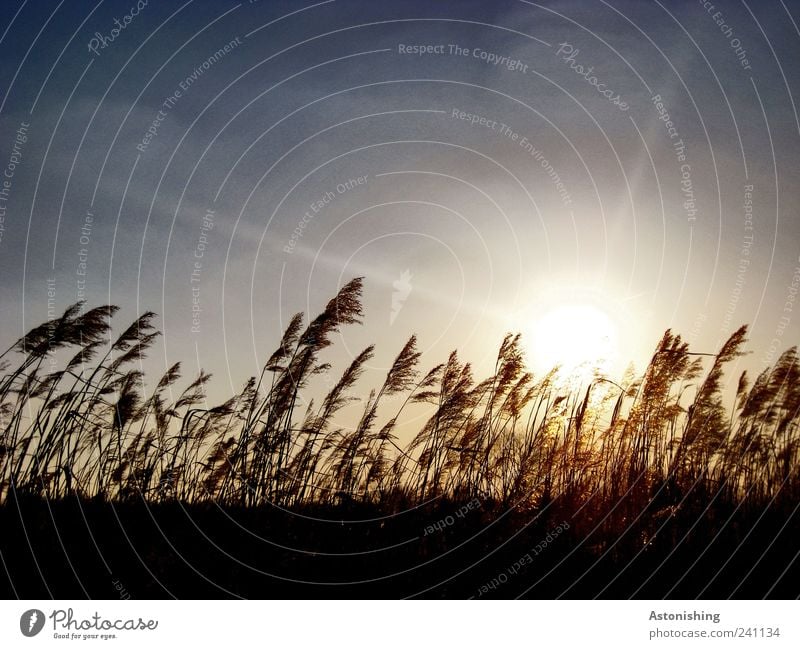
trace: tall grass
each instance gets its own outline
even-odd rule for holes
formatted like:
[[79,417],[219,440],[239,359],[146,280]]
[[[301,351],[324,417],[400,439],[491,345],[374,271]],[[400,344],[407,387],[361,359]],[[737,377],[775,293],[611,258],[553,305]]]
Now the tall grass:
[[[138,364],[158,335],[148,311],[111,341],[112,305],[84,311],[79,303],[68,308],[61,317],[34,328],[0,356],[0,499],[22,492],[56,499],[70,495],[107,500],[214,502],[250,506],[269,503],[283,507],[360,501],[401,508],[441,497],[457,499],[485,498],[508,505],[537,507],[556,499],[613,503],[624,498],[631,512],[655,501],[668,508],[691,492],[721,495],[736,502],[797,495],[800,409],[800,361],[793,347],[751,382],[744,372],[726,403],[722,390],[724,371],[744,351],[747,328],[739,328],[715,354],[695,354],[680,336],[666,330],[641,377],[628,372],[619,384],[601,376],[577,388],[557,379],[557,370],[536,377],[525,367],[519,335],[509,335],[501,342],[492,375],[479,381],[454,350],[446,362],[423,373],[414,335],[402,346],[382,384],[361,400],[361,413],[351,427],[342,427],[336,414],[356,399],[357,383],[374,351],[371,345],[356,356],[318,405],[303,398],[317,375],[332,369],[319,358],[341,327],[361,323],[361,278],[347,284],[308,325],[296,314],[258,376],[250,378],[236,396],[212,408],[203,407],[209,374],[200,372],[173,401],[169,398],[181,378],[180,364],[172,365],[157,382],[146,385]],[[401,446],[396,435],[410,404],[427,404],[428,418],[407,444]],[[49,372],[54,357],[63,359],[63,368]]]

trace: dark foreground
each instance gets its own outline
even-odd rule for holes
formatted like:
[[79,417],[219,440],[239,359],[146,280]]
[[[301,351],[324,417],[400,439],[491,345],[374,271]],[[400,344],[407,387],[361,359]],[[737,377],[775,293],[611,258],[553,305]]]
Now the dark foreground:
[[373,506],[309,507],[291,513],[270,508],[240,509],[204,505],[109,503],[72,499],[57,501],[19,498],[0,508],[0,547],[2,562],[0,594],[5,598],[281,598],[585,598],[796,598],[800,593],[800,533],[795,507],[738,508],[701,499],[676,511],[625,512],[624,502],[609,513],[589,515],[587,506],[555,502],[537,511],[508,510],[490,502],[440,502],[394,515]]

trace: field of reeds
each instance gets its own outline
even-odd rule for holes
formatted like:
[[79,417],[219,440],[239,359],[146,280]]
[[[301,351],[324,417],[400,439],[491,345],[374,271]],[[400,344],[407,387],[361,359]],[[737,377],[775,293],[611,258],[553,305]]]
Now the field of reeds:
[[[318,404],[304,397],[319,374],[333,370],[319,359],[338,330],[361,323],[361,279],[353,279],[311,321],[295,315],[259,375],[247,380],[239,394],[212,408],[204,404],[208,373],[184,381],[177,362],[159,380],[145,380],[138,363],[157,338],[153,313],[145,313],[118,335],[112,335],[113,305],[86,310],[79,304],[27,333],[2,355],[0,390],[0,514],[7,533],[0,544],[13,595],[24,570],[38,571],[43,584],[27,594],[40,595],[57,583],[56,596],[109,596],[108,566],[97,568],[88,557],[83,570],[104,576],[90,593],[67,556],[86,555],[89,540],[128,567],[134,558],[149,567],[122,580],[142,596],[336,596],[437,594],[447,596],[495,595],[503,589],[480,590],[510,566],[529,576],[507,593],[544,596],[712,596],[777,594],[796,571],[794,559],[799,482],[800,364],[794,347],[756,377],[724,375],[745,350],[747,329],[741,326],[714,354],[693,352],[679,334],[665,331],[642,375],[627,374],[619,383],[599,375],[581,385],[558,380],[557,369],[538,377],[526,369],[519,335],[508,335],[500,343],[492,376],[479,379],[454,350],[444,364],[423,369],[414,335],[402,346],[382,383],[366,395],[354,393],[374,347],[359,352]],[[428,419],[407,443],[397,435],[410,404],[426,404]],[[231,560],[226,571],[202,563],[209,535]],[[359,402],[362,414],[347,428],[338,423],[337,413]],[[546,538],[542,567],[518,558]],[[272,580],[267,592],[242,565],[255,566]],[[35,546],[54,563],[49,582],[36,558]],[[479,576],[465,583],[464,569],[476,566]],[[332,566],[330,555],[359,558]],[[435,563],[422,579],[418,566]],[[750,582],[725,576],[732,570]],[[374,576],[397,572],[395,580]]]

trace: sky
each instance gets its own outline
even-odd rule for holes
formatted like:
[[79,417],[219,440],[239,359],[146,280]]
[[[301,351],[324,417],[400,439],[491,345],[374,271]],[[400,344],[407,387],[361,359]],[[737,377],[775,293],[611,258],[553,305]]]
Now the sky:
[[214,374],[212,397],[229,397],[265,362],[293,312],[316,313],[351,277],[364,276],[364,325],[343,330],[328,354],[336,375],[366,344],[378,345],[363,385],[375,385],[411,333],[417,334],[425,368],[443,362],[453,348],[485,377],[505,331],[521,331],[530,363],[538,375],[555,359],[602,355],[608,375],[619,376],[629,360],[642,368],[665,328],[681,333],[695,351],[714,352],[741,323],[750,325],[749,355],[738,364],[756,373],[799,339],[800,229],[798,225],[800,2],[612,1],[304,2],[26,2],[0,4],[0,334],[3,346],[73,302],[118,304],[118,328],[148,309],[157,312],[162,336],[147,361],[154,375],[179,360],[189,376],[201,367]]

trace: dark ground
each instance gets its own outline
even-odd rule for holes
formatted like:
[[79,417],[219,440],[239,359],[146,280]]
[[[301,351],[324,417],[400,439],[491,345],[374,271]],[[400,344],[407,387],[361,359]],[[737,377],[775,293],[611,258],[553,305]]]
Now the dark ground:
[[800,526],[793,506],[739,508],[717,504],[709,511],[700,501],[670,516],[645,512],[627,534],[619,534],[635,518],[618,506],[603,526],[601,514],[556,501],[543,511],[505,510],[486,502],[461,516],[456,515],[463,503],[443,502],[393,515],[374,506],[306,507],[292,513],[273,508],[220,508],[215,505],[146,504],[140,503],[113,504],[72,499],[59,501],[13,498],[0,509],[0,594],[5,598],[170,598],[193,599],[238,597],[268,599],[307,598],[512,598],[520,596],[535,598],[796,598],[800,593]]

